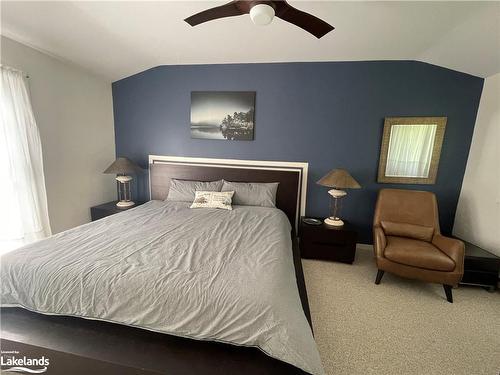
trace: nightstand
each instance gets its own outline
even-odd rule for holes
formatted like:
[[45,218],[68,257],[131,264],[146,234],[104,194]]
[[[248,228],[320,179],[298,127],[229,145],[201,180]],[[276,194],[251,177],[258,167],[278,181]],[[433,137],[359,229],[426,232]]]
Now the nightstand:
[[301,217],[299,234],[301,257],[306,258],[328,260],[352,264],[355,258],[357,233],[354,227],[347,222],[341,227],[329,226],[323,223],[320,225],[310,225],[303,222]]
[[465,245],[464,274],[460,284],[481,286],[486,287],[492,292],[497,289],[498,277],[500,270],[500,258],[493,254],[477,246],[462,240]]
[[90,208],[91,212],[91,220],[94,221],[114,214],[119,213],[138,206],[145,203],[144,201],[135,202],[135,205],[130,207],[124,208],[118,208],[116,205],[117,201],[113,201],[96,206]]

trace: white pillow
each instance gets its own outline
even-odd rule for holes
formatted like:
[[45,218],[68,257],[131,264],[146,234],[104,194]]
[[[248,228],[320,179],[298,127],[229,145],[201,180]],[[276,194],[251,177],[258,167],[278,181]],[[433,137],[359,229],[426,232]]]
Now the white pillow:
[[231,204],[234,191],[217,192],[211,191],[195,191],[195,198],[190,208],[217,208],[221,209],[232,210]]

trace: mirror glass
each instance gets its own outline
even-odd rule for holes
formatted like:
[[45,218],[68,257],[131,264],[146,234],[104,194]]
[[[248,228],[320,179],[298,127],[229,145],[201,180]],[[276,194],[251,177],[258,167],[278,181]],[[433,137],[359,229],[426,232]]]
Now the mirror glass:
[[406,118],[386,118],[385,120],[379,167],[378,182],[393,183],[426,184],[431,184],[435,183],[446,121],[446,117],[408,117]]
[[393,125],[391,128],[385,176],[394,177],[415,177],[428,178],[437,125],[435,124],[428,125],[422,124],[416,125]]

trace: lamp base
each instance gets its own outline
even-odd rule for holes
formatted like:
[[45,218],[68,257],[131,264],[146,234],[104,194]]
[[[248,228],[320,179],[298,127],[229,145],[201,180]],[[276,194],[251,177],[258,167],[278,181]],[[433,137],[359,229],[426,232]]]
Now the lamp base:
[[341,198],[347,195],[347,192],[342,190],[336,189],[332,189],[327,192],[334,198]]
[[324,218],[324,223],[331,226],[337,226],[339,227],[344,225],[344,222],[339,218],[329,217],[325,219]]
[[119,208],[125,208],[130,207],[135,205],[135,202],[131,201],[120,201],[115,205]]

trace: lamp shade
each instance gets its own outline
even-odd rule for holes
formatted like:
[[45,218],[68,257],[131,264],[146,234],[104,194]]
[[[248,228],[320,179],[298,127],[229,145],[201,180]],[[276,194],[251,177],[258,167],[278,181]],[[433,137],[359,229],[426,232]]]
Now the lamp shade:
[[323,186],[341,189],[351,188],[352,189],[356,189],[361,188],[360,184],[349,174],[349,172],[344,169],[333,169],[326,175],[320,179],[317,183],[318,184]]
[[140,172],[142,169],[136,164],[129,159],[125,157],[119,157],[102,173],[109,174],[134,174]]

